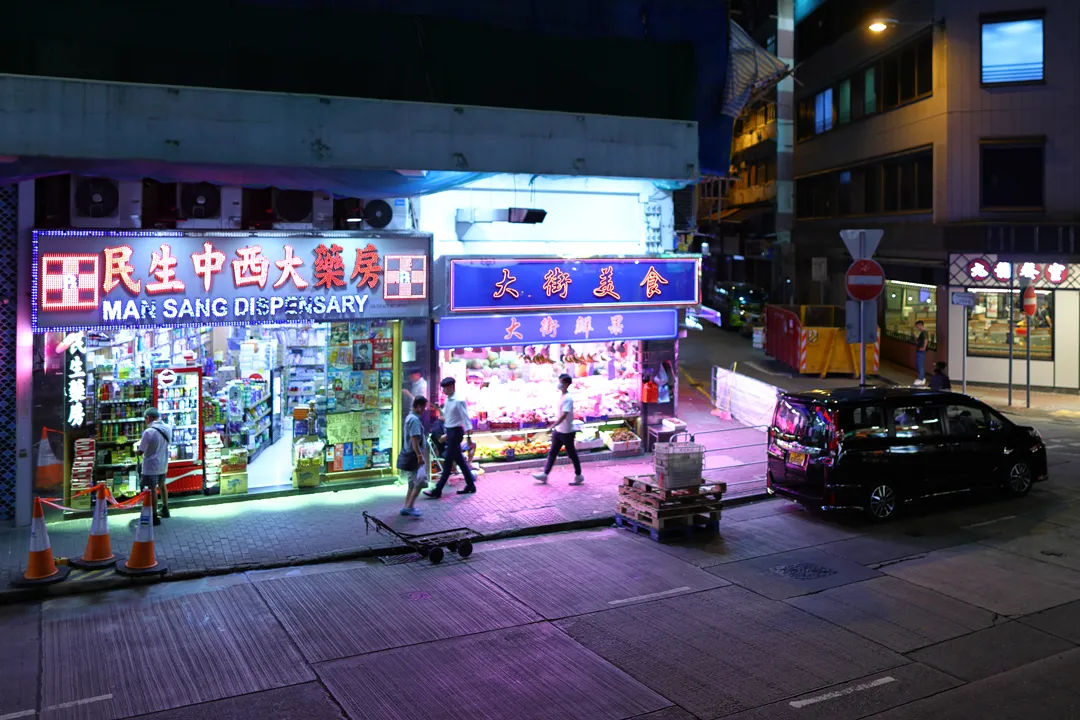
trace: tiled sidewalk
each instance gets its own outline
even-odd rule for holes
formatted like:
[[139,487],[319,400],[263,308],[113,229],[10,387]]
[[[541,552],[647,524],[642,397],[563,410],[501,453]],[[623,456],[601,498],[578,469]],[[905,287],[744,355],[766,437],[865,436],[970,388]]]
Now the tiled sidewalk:
[[[362,514],[365,510],[405,532],[422,533],[467,526],[488,537],[593,523],[602,524],[612,521],[619,483],[625,475],[652,473],[652,457],[643,457],[585,464],[586,484],[571,488],[572,469],[559,464],[545,486],[533,481],[530,470],[488,473],[478,478],[478,493],[459,497],[454,492],[462,483],[449,487],[441,500],[420,499],[417,504],[425,513],[420,519],[399,516],[405,486],[390,486],[173,509],[172,516],[155,529],[157,558],[167,564],[172,574],[187,577],[356,556],[396,543],[392,538],[365,531]],[[0,597],[9,590],[9,582],[25,566],[30,528],[0,530]],[[49,534],[56,557],[79,556],[85,547],[90,522],[88,518],[49,524]],[[129,551],[137,514],[116,514],[109,519],[113,549],[119,555]],[[105,582],[112,574],[111,570],[88,575],[74,575],[64,584]],[[719,479],[716,472],[709,472],[710,479]],[[734,479],[739,475],[738,467],[731,472]]]

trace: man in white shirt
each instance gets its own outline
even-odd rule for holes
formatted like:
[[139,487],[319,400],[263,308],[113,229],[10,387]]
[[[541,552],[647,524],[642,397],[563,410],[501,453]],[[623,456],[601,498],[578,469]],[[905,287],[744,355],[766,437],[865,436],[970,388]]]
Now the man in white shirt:
[[555,414],[556,419],[551,429],[552,435],[552,440],[545,468],[542,472],[534,473],[533,477],[542,483],[546,483],[548,476],[554,465],[560,449],[564,448],[574,467],[576,477],[568,484],[573,485],[581,485],[584,481],[580,463],[575,446],[574,411],[573,400],[568,391],[572,383],[572,378],[567,374],[561,374],[558,385],[560,392]]
[[466,483],[465,487],[456,494],[470,494],[476,492],[475,481],[469,462],[462,453],[462,442],[467,432],[471,440],[472,424],[468,414],[466,401],[455,396],[456,384],[454,378],[444,378],[440,384],[447,399],[443,409],[443,414],[446,437],[441,476],[433,491],[424,491],[426,496],[436,499],[440,497],[455,464],[460,468]]
[[169,448],[173,435],[173,427],[161,421],[159,412],[154,406],[146,409],[144,416],[146,427],[139,442],[135,445],[135,452],[142,457],[142,488],[151,492],[151,504],[153,508],[153,525],[160,525],[156,496],[160,493],[162,506],[159,517],[170,518],[166,480],[169,459]]

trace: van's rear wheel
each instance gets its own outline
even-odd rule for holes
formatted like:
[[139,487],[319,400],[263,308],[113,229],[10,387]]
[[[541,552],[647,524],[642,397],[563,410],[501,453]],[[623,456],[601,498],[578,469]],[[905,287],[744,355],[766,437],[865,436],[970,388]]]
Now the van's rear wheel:
[[871,487],[868,495],[866,511],[871,518],[877,521],[884,521],[890,519],[896,514],[898,507],[898,497],[893,487],[885,483],[878,483]]

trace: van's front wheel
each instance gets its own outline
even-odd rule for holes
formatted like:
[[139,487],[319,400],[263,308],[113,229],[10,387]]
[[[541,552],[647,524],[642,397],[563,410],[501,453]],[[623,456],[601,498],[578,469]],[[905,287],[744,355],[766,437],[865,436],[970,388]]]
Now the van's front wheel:
[[898,497],[893,487],[886,483],[878,483],[873,485],[868,493],[866,511],[869,516],[876,521],[884,521],[893,517],[898,509]]

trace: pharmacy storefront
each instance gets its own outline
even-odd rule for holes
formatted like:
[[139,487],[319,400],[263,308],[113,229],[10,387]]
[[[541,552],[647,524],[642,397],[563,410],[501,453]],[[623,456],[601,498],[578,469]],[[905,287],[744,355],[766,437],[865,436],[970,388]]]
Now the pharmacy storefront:
[[33,239],[33,328],[35,335],[34,430],[41,438],[34,490],[40,495],[64,498],[76,510],[90,505],[84,489],[104,482],[118,499],[138,493],[138,459],[132,447],[144,428],[143,412],[152,405],[173,428],[168,474],[170,494],[197,496],[223,494],[250,496],[330,483],[391,481],[403,414],[403,377],[428,365],[430,236],[409,233],[97,231],[35,231]]
[[676,415],[677,377],[677,345],[682,311],[700,302],[700,258],[683,256],[574,258],[537,257],[484,259],[459,257],[440,260],[439,277],[445,281],[437,302],[434,339],[438,378],[454,377],[475,422],[476,459],[482,463],[502,463],[542,458],[548,451],[558,375],[565,373],[575,378],[571,390],[580,427],[576,447],[583,452],[638,452],[648,425]]
[[[950,375],[960,377],[966,338],[966,369],[968,382],[1004,385],[1009,382],[1009,356],[1013,357],[1012,380],[1018,384],[1026,383],[1027,356],[1030,348],[1032,386],[1065,390],[1080,390],[1080,264],[1070,263],[1068,259],[1008,257],[989,254],[952,254],[950,258],[949,314],[948,318]],[[1035,293],[1035,313],[1030,317],[1023,313],[1023,286],[1032,285]],[[952,296],[960,291],[975,297],[969,311]]]

